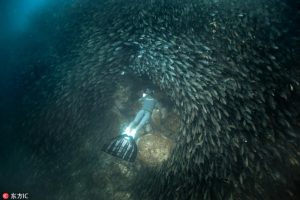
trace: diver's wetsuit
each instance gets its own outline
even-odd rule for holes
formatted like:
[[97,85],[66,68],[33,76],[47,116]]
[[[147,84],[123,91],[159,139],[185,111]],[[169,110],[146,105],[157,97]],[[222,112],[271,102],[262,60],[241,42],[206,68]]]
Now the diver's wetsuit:
[[143,101],[143,105],[142,109],[138,112],[133,122],[130,123],[129,127],[131,128],[135,128],[136,130],[136,132],[146,124],[149,122],[152,112],[154,108],[158,107],[158,102],[150,95],[146,95],[146,96],[139,99],[139,101]]

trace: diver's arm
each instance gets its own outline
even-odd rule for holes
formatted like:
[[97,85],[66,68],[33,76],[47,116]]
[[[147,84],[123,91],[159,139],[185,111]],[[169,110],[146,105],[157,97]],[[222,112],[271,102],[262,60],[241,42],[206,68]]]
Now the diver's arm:
[[142,102],[144,99],[144,97],[142,97],[138,99],[138,102]]
[[166,108],[164,108],[161,104],[157,102],[155,106],[155,109],[158,110],[156,111],[160,113],[161,117],[161,119],[165,119],[166,117],[166,112],[167,114]]
[[162,105],[158,102],[156,102],[155,109],[160,110],[162,109]]

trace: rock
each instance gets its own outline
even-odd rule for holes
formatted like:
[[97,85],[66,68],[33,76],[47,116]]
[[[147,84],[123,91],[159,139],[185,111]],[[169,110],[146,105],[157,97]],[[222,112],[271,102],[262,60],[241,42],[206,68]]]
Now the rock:
[[112,110],[121,117],[122,116],[122,112],[127,108],[128,104],[128,102],[130,94],[130,87],[125,85],[120,85],[120,83],[117,87],[117,89],[114,95],[115,103],[114,101],[114,106]]
[[154,109],[156,110],[153,110],[152,114],[151,118],[152,116],[152,121],[155,126],[161,126],[162,121],[162,117],[160,111],[158,109]]
[[139,150],[138,155],[138,159],[139,159],[145,164],[151,166],[157,166],[161,164],[161,163],[169,158],[172,147],[172,141],[167,138],[160,135],[148,134],[146,135],[141,137],[138,141],[138,148]]

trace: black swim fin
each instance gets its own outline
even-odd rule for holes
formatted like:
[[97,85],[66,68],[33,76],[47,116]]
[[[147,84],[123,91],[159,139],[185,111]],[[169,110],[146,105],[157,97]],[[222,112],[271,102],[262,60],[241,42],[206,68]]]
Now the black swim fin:
[[125,134],[121,135],[120,135],[115,138],[113,138],[111,142],[108,144],[104,145],[103,149],[101,149],[105,152],[114,156],[122,159],[126,161],[133,162],[135,161],[137,154],[137,146],[135,141],[132,137]]

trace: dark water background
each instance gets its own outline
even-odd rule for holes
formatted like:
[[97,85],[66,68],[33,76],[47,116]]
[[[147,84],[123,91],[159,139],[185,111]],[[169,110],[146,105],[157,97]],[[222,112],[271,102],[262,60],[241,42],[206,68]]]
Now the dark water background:
[[[75,1],[34,1],[1,1],[0,6],[1,11],[0,18],[0,40],[1,44],[0,51],[1,69],[0,78],[0,119],[1,123],[0,127],[1,139],[0,151],[1,156],[0,179],[0,188],[1,192],[7,191],[12,192],[28,192],[32,194],[33,189],[37,193],[35,189],[26,187],[24,183],[32,176],[34,172],[33,166],[29,163],[24,162],[24,158],[36,151],[29,146],[21,142],[21,138],[28,134],[28,130],[22,129],[22,124],[26,117],[26,106],[34,106],[35,101],[40,103],[44,100],[37,95],[32,94],[31,105],[23,102],[24,95],[44,76],[52,72],[52,67],[60,61],[72,47],[72,37],[76,37],[76,32],[66,30],[61,27],[64,25],[63,18],[70,10]],[[31,198],[34,199],[42,199],[40,198]]]
[[[38,138],[23,138],[29,135],[31,130],[25,128],[29,110],[34,109],[36,105],[41,106],[47,106],[47,95],[39,95],[44,92],[53,91],[55,84],[42,84],[43,77],[53,73],[56,65],[72,59],[68,57],[73,49],[77,48],[77,43],[79,35],[80,25],[76,20],[76,10],[72,9],[80,4],[81,9],[90,8],[86,5],[91,1],[68,0],[66,1],[59,0],[49,1],[44,0],[20,1],[0,1],[0,96],[0,158],[0,193],[5,191],[16,192],[30,192],[35,199],[44,199],[45,196],[50,194],[49,199],[51,199],[51,193],[64,190],[64,185],[71,184],[73,180],[67,175],[70,168],[66,167],[62,167],[67,165],[67,160],[71,160],[76,157],[71,150],[67,151],[63,151],[70,147],[66,146],[68,142],[47,141],[47,145],[54,145],[40,155],[42,159],[34,163],[28,162],[30,155],[39,155],[38,152],[45,148],[45,144],[42,139],[38,139],[38,143],[30,144],[24,143],[24,141],[36,140]],[[294,13],[290,13],[292,19],[296,20],[299,19],[299,1],[293,1],[291,0],[286,3],[294,9]],[[33,178],[34,174],[38,172],[39,167],[43,168],[52,169],[51,176],[45,175],[38,179]],[[91,155],[77,163],[78,165],[88,165],[87,168],[91,167],[96,158]],[[33,136],[43,138],[43,132],[33,134]],[[297,23],[291,23],[294,27],[290,29],[298,31]],[[98,120],[103,118],[94,118],[95,121],[90,122],[89,127]],[[66,152],[66,155],[57,155],[57,152]],[[56,163],[61,163],[59,169],[55,169]],[[72,148],[76,148],[76,136]],[[27,183],[34,179],[36,183]],[[81,127],[82,131],[89,126]],[[63,139],[67,140],[72,136],[68,136]],[[87,198],[98,198],[92,195]],[[51,151],[52,148],[61,150]],[[40,83],[42,87],[35,87]],[[69,16],[75,17],[69,20]],[[294,64],[299,66],[299,62]],[[79,18],[85,16],[77,16]]]

